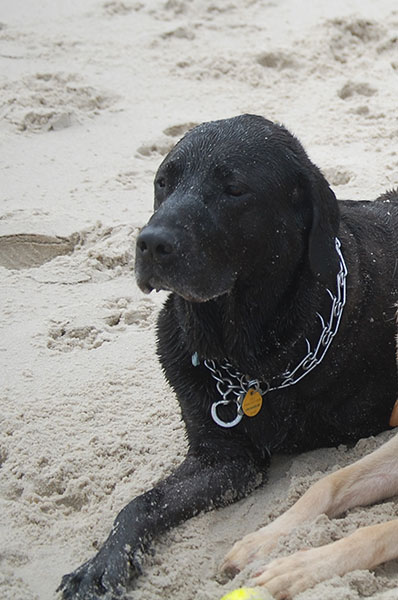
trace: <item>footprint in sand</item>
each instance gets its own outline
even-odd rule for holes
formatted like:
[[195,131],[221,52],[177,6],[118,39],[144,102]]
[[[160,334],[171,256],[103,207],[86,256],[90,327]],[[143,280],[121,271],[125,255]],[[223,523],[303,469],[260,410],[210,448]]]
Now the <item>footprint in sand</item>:
[[174,125],[167,128],[163,131],[163,136],[152,142],[145,143],[137,149],[137,153],[138,157],[150,157],[157,154],[163,156],[169,152],[175,144],[177,140],[175,138],[180,138],[185,133],[197,125],[197,123],[191,122]]
[[170,137],[180,137],[183,135],[188,131],[198,125],[198,123],[196,122],[186,122],[188,123],[184,123],[171,126],[167,128],[163,131],[164,134]]
[[[115,180],[124,188],[128,190],[133,190],[137,188],[136,180],[141,176],[140,172],[132,170],[121,172],[116,175]],[[113,180],[108,180],[107,184],[108,183]]]
[[145,329],[154,323],[156,315],[156,305],[150,300],[145,298],[137,301],[129,297],[120,297],[105,302],[104,307],[106,311],[105,316],[92,317],[96,325],[87,325],[75,323],[68,319],[60,320],[52,320],[48,331],[47,348],[59,352],[70,352],[77,349],[88,350],[94,350],[118,336],[129,326],[134,326],[140,329]]
[[20,131],[32,133],[40,133],[60,130],[82,122],[87,118],[94,118],[103,110],[109,108],[116,101],[117,97],[113,92],[99,91],[85,84],[84,80],[77,74],[49,73],[37,73],[14,81],[8,81],[0,85],[0,91],[2,95],[4,110],[3,118],[15,126]]
[[90,350],[98,348],[105,342],[110,342],[110,336],[105,332],[92,325],[80,326],[72,326],[68,320],[63,322],[56,322],[51,326],[49,330],[47,346],[50,350],[54,350],[60,352],[70,352],[76,349],[81,349]]
[[280,51],[272,51],[270,52],[264,52],[257,57],[257,63],[263,67],[278,70],[297,68],[299,66],[297,61],[295,57],[291,54],[286,52]]
[[330,29],[330,49],[333,57],[337,62],[344,63],[352,61],[354,56],[361,56],[366,52],[368,52],[371,45],[381,41],[385,36],[385,30],[376,21],[357,18],[349,20],[337,18],[328,22]]
[[171,149],[174,145],[173,141],[166,137],[161,137],[156,140],[149,142],[145,143],[138,148],[137,149],[137,158],[147,157],[151,157],[155,155],[165,156]]
[[116,299],[107,301],[105,305],[109,312],[105,319],[106,322],[109,327],[118,327],[123,330],[127,326],[134,325],[140,329],[144,329],[151,326],[154,322],[156,314],[156,306],[152,300],[147,298],[143,298],[138,301],[128,297],[123,297]]
[[72,253],[75,247],[76,241],[76,236],[65,237],[55,236],[49,236],[37,234],[16,234],[10,235],[0,236],[0,266],[10,269],[25,269],[39,266],[61,255],[68,255]]
[[355,96],[359,96],[370,97],[377,93],[377,89],[373,87],[369,84],[365,82],[356,82],[348,81],[337,93],[340,99],[346,100]]
[[174,39],[179,39],[192,40],[196,37],[194,32],[190,29],[189,28],[180,26],[176,28],[161,35],[161,38],[165,40]]
[[341,185],[345,185],[349,183],[353,177],[353,174],[347,170],[343,168],[337,167],[331,167],[323,170],[325,176],[327,180],[331,185],[336,186]]
[[135,9],[133,5],[117,0],[110,0],[112,1],[105,2],[102,7],[106,14],[110,16],[121,15],[126,15]]

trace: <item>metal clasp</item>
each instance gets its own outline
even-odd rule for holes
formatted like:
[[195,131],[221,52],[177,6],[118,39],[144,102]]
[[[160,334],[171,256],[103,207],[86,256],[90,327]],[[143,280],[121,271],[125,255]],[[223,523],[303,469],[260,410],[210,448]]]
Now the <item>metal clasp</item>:
[[212,404],[211,409],[211,415],[215,423],[220,426],[224,428],[231,428],[237,425],[242,419],[243,415],[243,411],[241,407],[241,396],[235,400],[232,401],[236,403],[237,409],[237,414],[234,420],[228,421],[224,421],[218,416],[217,411],[217,407],[220,405],[226,405],[231,404],[230,400],[221,400],[216,402]]

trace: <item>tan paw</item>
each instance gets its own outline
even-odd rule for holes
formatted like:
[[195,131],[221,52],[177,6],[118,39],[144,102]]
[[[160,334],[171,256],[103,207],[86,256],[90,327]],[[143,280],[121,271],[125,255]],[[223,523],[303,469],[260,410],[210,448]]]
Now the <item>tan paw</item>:
[[263,568],[258,571],[252,581],[253,585],[258,586],[265,586],[270,593],[278,600],[289,600],[295,597],[299,593],[336,574],[333,570],[333,566],[328,561],[328,556],[324,549],[329,547],[324,547],[298,551],[290,556],[277,559],[272,561]]
[[263,527],[257,531],[249,534],[234,544],[230,551],[226,555],[220,568],[221,572],[225,573],[231,576],[235,575],[251,562],[257,559],[266,557],[270,551],[274,548],[279,537],[275,532],[271,534],[268,527]]

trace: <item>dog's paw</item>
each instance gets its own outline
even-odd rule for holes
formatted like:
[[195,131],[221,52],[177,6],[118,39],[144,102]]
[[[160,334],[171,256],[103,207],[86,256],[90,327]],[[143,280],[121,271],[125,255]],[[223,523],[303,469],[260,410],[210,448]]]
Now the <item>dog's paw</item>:
[[124,596],[126,592],[126,586],[141,573],[141,568],[138,560],[129,554],[128,549],[124,551],[119,550],[115,551],[110,551],[104,546],[98,554],[71,573],[63,576],[61,583],[57,591],[61,592],[61,597],[65,600],[70,600],[78,598],[82,600],[97,600],[106,598],[106,600],[121,600]]
[[289,600],[298,594],[331,577],[344,575],[348,572],[358,569],[367,569],[371,565],[376,565],[372,562],[374,554],[367,555],[363,550],[363,543],[364,537],[358,533],[326,545],[312,548],[304,548],[288,556],[275,559],[263,567],[257,568],[254,577],[250,583],[255,586],[265,586],[276,600]]
[[257,571],[250,584],[257,586],[264,586],[273,596],[277,600],[290,600],[300,593],[312,587],[317,583],[334,575],[333,570],[323,559],[323,547],[311,549],[303,549],[289,556],[276,559]]
[[231,577],[235,576],[239,572],[252,561],[257,559],[266,557],[270,551],[274,548],[279,537],[279,534],[271,533],[268,527],[263,527],[257,531],[249,534],[234,544],[234,545],[225,557],[221,567],[221,572]]

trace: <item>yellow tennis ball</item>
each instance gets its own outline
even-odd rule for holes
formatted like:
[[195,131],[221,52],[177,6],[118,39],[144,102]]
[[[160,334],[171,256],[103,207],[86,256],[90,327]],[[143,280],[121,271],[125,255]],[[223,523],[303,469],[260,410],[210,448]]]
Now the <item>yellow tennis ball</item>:
[[272,600],[272,596],[265,590],[257,588],[239,588],[232,591],[223,596],[220,600]]

